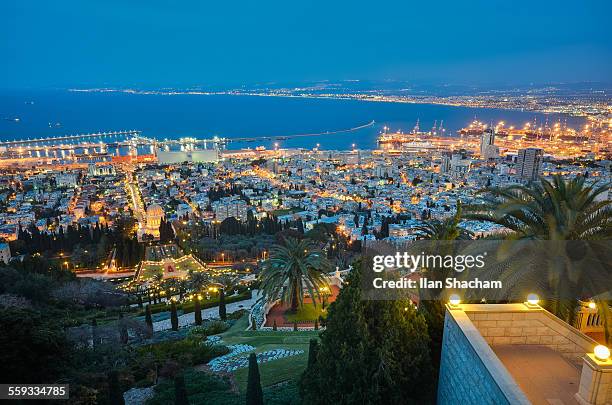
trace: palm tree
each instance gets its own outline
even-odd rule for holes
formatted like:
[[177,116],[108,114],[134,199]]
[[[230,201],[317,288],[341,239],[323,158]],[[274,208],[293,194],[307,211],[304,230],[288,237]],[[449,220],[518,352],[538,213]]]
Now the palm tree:
[[239,278],[234,276],[226,275],[228,274],[223,274],[216,279],[216,283],[220,284],[224,290],[228,293],[236,288],[239,282]]
[[491,188],[484,190],[489,193],[484,204],[469,206],[467,210],[466,218],[493,222],[512,230],[512,237],[522,239],[565,240],[608,239],[612,234],[612,203],[609,199],[597,201],[598,196],[608,192],[612,186],[610,183],[601,185],[585,183],[585,177],[579,176],[570,180],[565,180],[559,175],[555,175],[551,181],[541,178],[539,182],[534,182],[527,185],[517,185],[501,188]]
[[327,274],[332,267],[321,251],[315,248],[312,242],[305,239],[299,240],[292,238],[286,238],[284,245],[275,245],[271,250],[269,260],[265,262],[260,276],[261,282],[261,289],[265,297],[273,299],[280,297],[282,303],[291,303],[291,310],[295,312],[303,303],[303,290],[306,289],[312,298],[316,306],[315,295],[321,300],[320,291],[322,287],[328,287]]
[[197,292],[201,290],[203,286],[207,284],[209,280],[209,278],[207,274],[203,272],[190,272],[188,275],[190,288],[193,292]]
[[[597,242],[564,244],[564,241],[607,240],[612,236],[612,200],[598,198],[608,193],[612,184],[588,184],[582,175],[568,181],[557,175],[550,181],[543,178],[527,185],[517,185],[501,188],[489,188],[485,203],[468,207],[466,218],[493,222],[509,229],[508,239],[522,239],[560,241],[559,245],[547,243],[548,255],[555,260],[516,253],[512,269],[491,269],[490,276],[505,278],[505,286],[519,289],[528,286],[538,286],[552,293],[548,303],[549,309],[556,315],[569,323],[573,322],[577,300],[584,291],[602,292],[592,281],[602,277],[602,270],[595,259],[602,257],[600,263],[605,263],[609,254]],[[609,307],[606,303],[602,308],[606,338],[609,339],[612,328],[610,321]],[[581,264],[585,257],[592,260]]]

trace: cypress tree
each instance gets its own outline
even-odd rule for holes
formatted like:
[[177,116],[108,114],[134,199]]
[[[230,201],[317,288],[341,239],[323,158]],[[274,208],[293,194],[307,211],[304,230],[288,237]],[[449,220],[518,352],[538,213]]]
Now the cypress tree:
[[249,356],[249,362],[248,379],[246,395],[246,405],[263,405],[263,394],[261,385],[260,380],[260,376],[257,362],[257,358],[255,353],[251,353]]
[[314,328],[316,330],[320,329],[319,328],[319,324],[318,319],[319,318],[315,319]]
[[273,331],[277,331],[277,323],[275,318],[273,321],[273,328],[272,326]]
[[92,347],[94,350],[97,346],[99,342],[98,341],[99,339],[97,331],[97,322],[96,318],[93,318],[91,322],[92,342]]
[[221,320],[225,321],[226,319],[226,312],[225,295],[223,287],[220,291],[219,300],[219,316]]
[[118,371],[114,370],[109,373],[107,377],[108,381],[108,389],[109,403],[112,404],[124,405],[125,404],[122,391],[119,382]]
[[174,331],[178,331],[178,319],[176,303],[173,299],[171,302],[171,320],[172,330]]
[[318,351],[318,346],[319,344],[317,339],[313,338],[314,339],[310,339],[309,346],[308,363],[307,367],[313,367],[316,360],[316,358]]
[[152,333],[153,331],[153,323],[151,310],[150,305],[148,305],[146,306],[145,315],[145,322],[149,328]]
[[200,299],[197,295],[195,298],[194,305],[194,310],[195,324],[198,325],[202,325],[202,316]]
[[298,331],[298,328],[297,321],[294,321],[293,325],[293,329],[294,331]]
[[175,377],[174,381],[175,395],[175,405],[189,405],[188,397],[185,385],[184,375],[181,373]]
[[[429,338],[425,318],[417,312],[408,299],[400,299],[392,301],[368,301],[362,299],[361,278],[371,274],[363,271],[360,266],[355,266],[334,303],[329,307],[325,331],[318,346],[316,361],[306,370],[300,382],[300,390],[304,404],[343,403],[433,403],[435,396],[435,379],[430,355]],[[342,357],[338,356],[339,349],[344,353]],[[320,393],[326,393],[323,399]]]
[[128,331],[125,323],[123,318],[123,314],[119,312],[119,318],[118,322],[119,330],[119,338],[121,343],[123,344],[127,344],[129,339]]

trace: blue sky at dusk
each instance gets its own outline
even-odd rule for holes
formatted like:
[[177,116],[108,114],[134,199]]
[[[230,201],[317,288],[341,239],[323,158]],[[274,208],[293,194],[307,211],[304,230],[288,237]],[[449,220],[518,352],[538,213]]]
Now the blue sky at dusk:
[[520,84],[549,82],[610,81],[612,69],[612,37],[609,23],[612,7],[611,1],[532,0],[528,1],[328,1],[236,1],[150,0],[60,1],[4,0],[0,4],[0,87],[140,86],[147,87],[209,85],[233,86],[243,84],[321,80],[365,79],[380,80],[390,79],[429,83],[476,84]]

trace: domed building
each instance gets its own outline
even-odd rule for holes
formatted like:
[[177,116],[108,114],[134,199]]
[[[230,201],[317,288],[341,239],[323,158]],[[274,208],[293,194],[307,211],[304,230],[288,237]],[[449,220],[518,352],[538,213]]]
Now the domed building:
[[156,204],[152,204],[147,207],[146,214],[146,227],[142,233],[152,235],[154,239],[160,239],[160,232],[159,230],[161,221],[165,214],[163,209],[160,205]]

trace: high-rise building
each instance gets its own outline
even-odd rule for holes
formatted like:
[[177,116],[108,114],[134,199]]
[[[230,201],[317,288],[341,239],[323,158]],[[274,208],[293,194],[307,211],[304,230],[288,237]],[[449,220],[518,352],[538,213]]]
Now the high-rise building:
[[516,168],[516,175],[524,179],[531,180],[537,179],[541,172],[543,156],[543,150],[539,148],[528,148],[524,149],[519,149],[518,154]]
[[463,177],[470,171],[471,167],[471,159],[467,155],[464,149],[450,153],[448,152],[444,153],[442,157],[441,172],[449,174],[454,177]]
[[493,128],[487,128],[481,136],[480,153],[481,158],[486,160],[498,158],[499,154],[499,148],[494,145],[495,138],[495,134]]
[[230,197],[226,197],[212,204],[215,215],[217,221],[221,222],[227,218],[232,217],[236,218],[239,221],[243,222],[247,220],[248,204],[243,200],[237,199],[233,199]]

